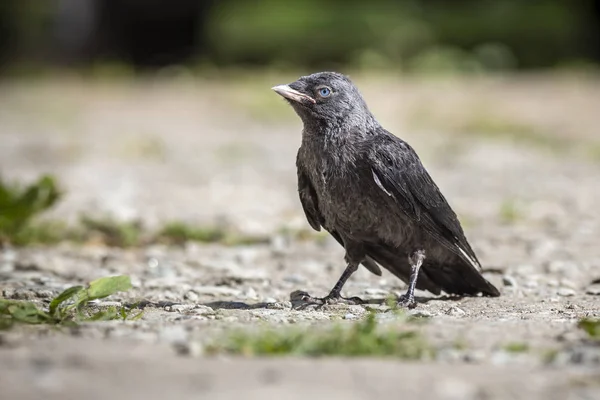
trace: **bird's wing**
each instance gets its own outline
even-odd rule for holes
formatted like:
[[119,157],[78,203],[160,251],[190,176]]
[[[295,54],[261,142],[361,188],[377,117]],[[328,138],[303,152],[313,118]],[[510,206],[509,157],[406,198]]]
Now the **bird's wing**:
[[[298,191],[301,203],[307,219],[312,228],[319,232],[324,224],[324,218],[318,207],[318,199],[315,190],[301,164],[297,160],[298,187]],[[376,275],[381,276],[382,272],[378,265],[368,256],[362,263],[368,270]],[[327,230],[336,240],[340,245],[344,246],[343,240],[338,232],[334,230]]]
[[324,219],[318,208],[318,199],[315,190],[301,164],[297,161],[297,169],[298,191],[301,203],[307,219],[312,228],[317,231],[320,231],[324,221]]
[[410,145],[384,130],[382,135],[375,135],[368,152],[368,164],[371,168],[374,181],[381,190],[382,195],[392,197],[403,213],[418,223],[444,246],[462,258],[478,270],[482,269],[480,264],[465,236],[457,216],[450,206]]

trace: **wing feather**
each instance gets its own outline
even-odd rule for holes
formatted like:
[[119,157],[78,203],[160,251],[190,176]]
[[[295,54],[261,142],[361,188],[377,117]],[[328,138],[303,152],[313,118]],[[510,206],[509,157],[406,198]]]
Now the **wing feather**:
[[480,271],[481,266],[466,238],[458,218],[410,145],[386,131],[381,135],[376,135],[377,141],[371,145],[368,156],[375,182],[386,196],[392,196],[399,207],[409,218],[417,222],[441,244],[459,256]]

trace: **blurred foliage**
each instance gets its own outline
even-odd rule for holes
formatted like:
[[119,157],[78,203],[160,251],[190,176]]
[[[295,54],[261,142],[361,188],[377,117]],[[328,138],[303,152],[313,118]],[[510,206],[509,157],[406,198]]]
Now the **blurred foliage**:
[[85,241],[100,242],[108,246],[117,247],[130,247],[139,245],[142,237],[142,224],[137,221],[118,221],[109,217],[99,218],[86,215],[82,215],[80,219],[80,234],[76,236]]
[[[123,65],[132,60],[179,59],[185,64],[196,58],[201,64],[218,66],[253,65],[287,68],[336,68],[341,66],[396,69],[429,73],[438,71],[467,72],[576,65],[586,65],[599,58],[598,20],[593,0],[539,0],[527,2],[520,0],[475,1],[409,0],[405,1],[385,0],[306,0],[287,2],[276,0],[235,0],[205,1],[192,4],[192,0],[149,4],[137,1],[88,0],[73,8],[73,1],[3,0],[0,4],[0,53],[36,63],[51,50],[54,60],[59,59],[67,44],[59,42],[83,32],[92,35],[81,44],[80,60],[91,61],[94,69],[101,68],[103,59],[118,61],[107,65]],[[196,38],[187,39],[190,10],[194,10],[196,28],[189,31]],[[149,26],[162,30],[160,35],[144,35],[137,32]],[[173,19],[175,14],[182,19],[180,25]],[[90,13],[94,16],[84,25]],[[175,57],[164,57],[170,51]]]
[[371,312],[364,320],[356,322],[350,327],[336,326],[332,328],[320,331],[312,329],[307,330],[293,329],[276,330],[270,329],[254,333],[246,331],[239,331],[208,345],[206,350],[210,354],[228,353],[249,356],[283,356],[287,355],[304,356],[343,356],[350,357],[367,356],[390,357],[413,360],[426,358],[433,355],[433,350],[416,330],[392,328],[383,329],[377,327],[376,314]]
[[505,69],[517,66],[528,67],[550,66],[564,59],[576,59],[587,50],[580,39],[588,33],[590,3],[547,0],[528,2],[513,0],[449,2],[445,1],[405,1],[375,0],[367,2],[358,0],[332,1],[306,0],[292,3],[273,0],[246,1],[219,1],[208,24],[212,56],[220,63],[284,64],[282,66],[333,64],[350,64],[367,67],[388,66],[426,71],[452,69],[470,71],[484,69]]
[[28,301],[6,300],[0,299],[0,329],[12,327],[15,323],[38,324],[52,324],[75,325],[79,322],[99,321],[119,319],[126,320],[133,320],[138,319],[142,316],[142,312],[133,315],[130,310],[120,307],[111,306],[100,310],[87,304],[91,301],[107,297],[117,292],[126,291],[131,288],[130,278],[126,276],[115,276],[98,279],[90,283],[86,289],[81,286],[70,287],[51,300],[47,311]]
[[217,227],[200,227],[194,226],[181,222],[172,222],[165,225],[156,235],[156,240],[160,242],[165,242],[171,244],[182,245],[189,241],[206,242],[219,242],[225,240],[228,234],[225,229]]
[[102,278],[93,281],[86,287],[79,286],[69,287],[51,300],[47,310],[42,309],[32,302],[24,301],[0,299],[0,329],[8,329],[17,323],[32,324],[52,324],[75,325],[79,322],[100,321],[119,319],[126,320],[132,320],[139,319],[142,315],[141,311],[134,315],[123,307],[110,307],[99,310],[87,304],[91,301],[107,297],[118,292],[125,292],[132,288],[129,276],[122,275]]
[[34,183],[24,186],[17,183],[11,184],[0,179],[0,243],[8,241],[18,244],[24,240],[30,233],[30,226],[32,218],[54,206],[61,196],[61,194],[54,179],[50,176],[43,176]]
[[588,318],[582,318],[578,323],[578,327],[586,332],[589,338],[591,339],[600,341],[600,319]]
[[516,354],[529,352],[530,348],[529,344],[524,342],[513,342],[512,343],[508,343],[502,348],[507,352]]

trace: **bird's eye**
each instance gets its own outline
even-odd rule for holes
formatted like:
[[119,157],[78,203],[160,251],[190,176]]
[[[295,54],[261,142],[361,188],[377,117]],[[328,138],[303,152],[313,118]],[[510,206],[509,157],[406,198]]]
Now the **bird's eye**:
[[326,97],[330,96],[331,92],[331,91],[328,87],[324,87],[320,89],[319,90],[319,95],[322,97]]

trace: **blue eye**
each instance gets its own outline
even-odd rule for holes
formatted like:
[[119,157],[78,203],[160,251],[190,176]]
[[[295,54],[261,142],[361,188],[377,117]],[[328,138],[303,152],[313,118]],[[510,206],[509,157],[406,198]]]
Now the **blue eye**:
[[325,87],[324,87],[320,89],[319,90],[319,95],[322,97],[327,97],[331,94],[331,90],[329,88]]

